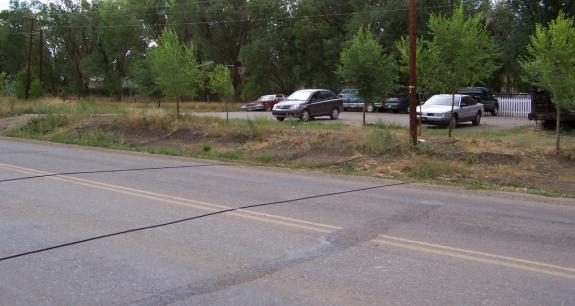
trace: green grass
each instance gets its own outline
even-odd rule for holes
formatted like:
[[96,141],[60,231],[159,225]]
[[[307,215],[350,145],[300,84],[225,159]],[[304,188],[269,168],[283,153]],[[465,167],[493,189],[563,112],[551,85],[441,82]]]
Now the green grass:
[[[389,178],[462,186],[469,188],[521,192],[557,197],[575,197],[574,193],[558,192],[545,187],[539,188],[526,187],[519,183],[496,184],[483,180],[481,175],[474,175],[470,171],[478,168],[475,154],[461,160],[442,159],[442,149],[451,150],[456,145],[449,142],[429,142],[411,150],[405,136],[407,129],[401,126],[380,122],[374,126],[364,127],[348,126],[340,123],[302,122],[291,120],[280,122],[267,118],[252,120],[233,119],[227,125],[225,119],[189,116],[181,117],[175,125],[174,118],[162,111],[131,111],[112,120],[102,121],[88,116],[83,112],[88,109],[78,104],[78,112],[68,116],[49,114],[32,119],[23,127],[9,131],[9,136],[97,147],[110,148],[174,156],[182,156],[259,165],[270,165],[301,169],[311,169],[346,175],[374,175],[378,166],[386,166],[387,161],[399,161],[400,174],[392,174]],[[494,144],[492,139],[501,139],[500,145],[507,148],[518,148],[519,152],[526,152],[533,144],[553,142],[553,134],[531,128],[520,128],[506,131],[485,131],[470,133],[470,138],[484,140],[465,142],[486,153]],[[176,130],[177,126],[179,130],[192,132],[194,143],[166,141],[161,145],[146,145],[141,142],[142,135],[165,135]],[[362,159],[328,165],[341,157],[322,159],[317,163],[289,157],[306,155],[311,149],[316,154],[320,152],[346,154],[358,154]],[[292,152],[270,150],[270,144],[278,145],[271,141],[279,135],[282,144],[287,143],[286,150],[297,150]],[[572,160],[574,154],[572,150],[565,150],[564,160]],[[575,133],[565,135],[572,145]],[[124,134],[124,129],[133,129],[136,134]],[[106,129],[99,126],[104,121]],[[297,145],[290,148],[292,141]]]

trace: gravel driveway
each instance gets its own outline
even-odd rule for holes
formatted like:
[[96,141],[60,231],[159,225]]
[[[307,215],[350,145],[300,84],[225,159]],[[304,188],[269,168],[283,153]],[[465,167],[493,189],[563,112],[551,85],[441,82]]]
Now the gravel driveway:
[[[469,122],[459,124],[457,128],[462,128],[480,130],[501,130],[510,129],[521,126],[535,125],[535,123],[526,118],[516,117],[495,117],[487,116],[482,118],[480,126],[474,126]],[[366,113],[366,121],[373,124],[381,120],[387,123],[399,124],[400,125],[409,126],[409,116],[405,114],[377,113]],[[333,121],[326,117],[321,117],[314,120],[329,122],[341,122],[352,125],[360,125],[362,122],[362,112],[345,112],[340,115],[339,120]],[[267,118],[274,119],[270,112],[229,112],[229,119],[246,119]],[[207,112],[203,113],[193,113],[197,116],[204,116],[226,118],[226,112]]]

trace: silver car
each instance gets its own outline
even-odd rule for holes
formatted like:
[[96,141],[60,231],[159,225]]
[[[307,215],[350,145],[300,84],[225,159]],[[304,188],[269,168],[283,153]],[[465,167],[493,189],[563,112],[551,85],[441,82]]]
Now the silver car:
[[417,107],[418,120],[420,118],[422,122],[426,124],[449,125],[455,127],[457,123],[471,121],[475,125],[479,125],[484,112],[484,108],[483,104],[479,103],[470,96],[466,95],[456,94],[453,112],[453,118],[451,115],[452,99],[452,95],[448,94],[442,94],[440,95],[434,95],[421,106]]

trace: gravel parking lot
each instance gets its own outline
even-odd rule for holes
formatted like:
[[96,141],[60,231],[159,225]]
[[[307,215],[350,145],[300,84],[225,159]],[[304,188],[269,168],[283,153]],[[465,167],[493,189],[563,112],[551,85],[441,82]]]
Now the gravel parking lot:
[[[535,123],[526,118],[516,117],[495,117],[487,116],[482,118],[480,126],[472,126],[471,122],[462,123],[457,126],[460,128],[482,130],[501,130],[510,129],[521,126],[535,125]],[[409,116],[405,114],[377,113],[366,113],[366,121],[372,124],[381,120],[385,122],[407,126],[409,125]],[[340,115],[339,120],[333,121],[326,117],[321,117],[314,120],[329,122],[341,122],[352,125],[360,125],[362,122],[362,112],[345,112]],[[274,119],[270,112],[229,112],[229,119],[246,119],[267,118]],[[194,113],[194,115],[201,116],[209,116],[223,118],[227,117],[225,112],[207,112],[203,113]]]

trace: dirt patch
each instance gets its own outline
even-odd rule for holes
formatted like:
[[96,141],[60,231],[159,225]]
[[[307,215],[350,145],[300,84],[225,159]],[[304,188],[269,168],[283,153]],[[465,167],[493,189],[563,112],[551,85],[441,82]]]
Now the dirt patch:
[[476,163],[488,165],[505,164],[516,164],[521,161],[521,157],[517,155],[507,154],[503,153],[487,152],[474,153],[468,152],[461,152],[456,154],[456,158],[455,159],[471,163]]
[[[390,179],[415,180],[472,186],[480,188],[512,188],[507,190],[525,191],[527,187],[545,194],[575,194],[575,162],[570,156],[575,156],[575,135],[567,135],[563,140],[566,155],[558,156],[552,155],[553,139],[543,131],[529,129],[506,133],[478,135],[456,138],[449,138],[442,136],[427,136],[427,141],[414,149],[408,145],[407,130],[375,126],[366,128],[350,126],[334,128],[327,125],[311,126],[304,123],[288,125],[274,122],[242,121],[229,121],[200,117],[186,117],[176,120],[164,112],[156,110],[144,113],[132,113],[116,118],[72,117],[66,127],[56,126],[46,133],[31,135],[36,130],[27,128],[18,136],[76,143],[94,146],[116,147],[170,155],[178,155],[288,167],[320,169],[331,172],[382,177]],[[25,125],[27,117],[0,119],[0,131]],[[43,128],[53,126],[38,124]]]
[[0,118],[0,133],[4,133],[6,131],[22,127],[26,125],[30,117],[31,116],[27,116],[23,115],[23,116],[10,117],[4,118]]

